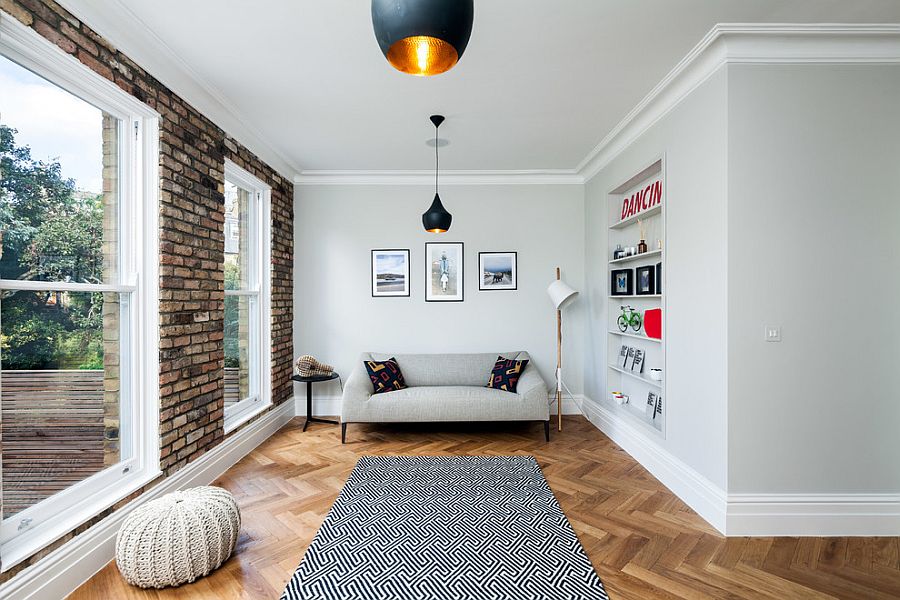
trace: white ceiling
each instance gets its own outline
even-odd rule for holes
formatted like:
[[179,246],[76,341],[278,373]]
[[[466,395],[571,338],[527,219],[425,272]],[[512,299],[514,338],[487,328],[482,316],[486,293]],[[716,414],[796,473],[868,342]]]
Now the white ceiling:
[[368,0],[153,0],[63,0],[66,5],[191,102],[190,78],[219,99],[241,131],[230,131],[240,139],[243,132],[265,141],[267,153],[275,153],[293,172],[323,170],[427,170],[433,168],[433,150],[424,145],[434,130],[427,117],[436,112],[448,116],[440,132],[452,143],[441,151],[442,170],[574,170],[597,144],[716,23],[725,22],[900,23],[900,0],[476,0],[472,38],[461,62],[449,73],[429,78],[412,77],[393,70],[383,58],[373,35]]

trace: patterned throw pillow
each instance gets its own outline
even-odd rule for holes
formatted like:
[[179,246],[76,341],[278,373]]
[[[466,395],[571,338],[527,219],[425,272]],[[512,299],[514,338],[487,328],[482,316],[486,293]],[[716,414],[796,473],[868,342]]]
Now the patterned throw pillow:
[[490,380],[486,387],[503,390],[514,393],[516,392],[517,383],[529,360],[523,360],[519,361],[506,359],[499,355],[493,368]]
[[365,361],[365,366],[374,387],[375,394],[406,389],[406,385],[403,376],[396,359],[392,358],[384,361]]

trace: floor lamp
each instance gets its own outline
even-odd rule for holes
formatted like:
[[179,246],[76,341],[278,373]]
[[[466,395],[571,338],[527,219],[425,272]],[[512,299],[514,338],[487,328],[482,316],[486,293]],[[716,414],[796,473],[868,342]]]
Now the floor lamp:
[[549,286],[547,291],[553,304],[556,309],[557,317],[557,357],[556,380],[556,392],[558,419],[558,430],[562,431],[562,419],[561,408],[563,384],[561,372],[562,366],[562,314],[561,309],[564,304],[578,293],[578,292],[561,280],[559,266],[556,269],[556,278]]

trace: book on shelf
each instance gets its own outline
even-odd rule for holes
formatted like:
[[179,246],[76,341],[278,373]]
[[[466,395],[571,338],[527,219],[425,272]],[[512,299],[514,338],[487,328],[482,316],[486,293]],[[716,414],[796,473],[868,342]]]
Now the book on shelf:
[[644,360],[644,351],[640,349],[634,349],[634,357],[631,366],[631,371],[638,374],[642,373]]
[[656,393],[651,390],[648,394],[647,400],[644,407],[645,414],[655,416],[655,413],[657,398],[658,397]]
[[628,352],[629,348],[625,345],[622,345],[618,356],[617,363],[617,367],[624,369],[628,356]]
[[657,395],[657,397],[654,409],[654,413],[652,418],[655,420],[657,415],[662,415],[662,411],[663,409],[662,404],[663,400],[662,395]]
[[632,370],[635,357],[635,348],[629,347],[627,350],[626,360],[624,365],[622,368],[625,370]]

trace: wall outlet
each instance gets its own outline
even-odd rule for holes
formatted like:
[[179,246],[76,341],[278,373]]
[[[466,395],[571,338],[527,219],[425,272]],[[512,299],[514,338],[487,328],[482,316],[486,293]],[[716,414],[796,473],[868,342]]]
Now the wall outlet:
[[780,342],[782,339],[781,334],[781,330],[780,326],[765,326],[765,341],[770,342]]

